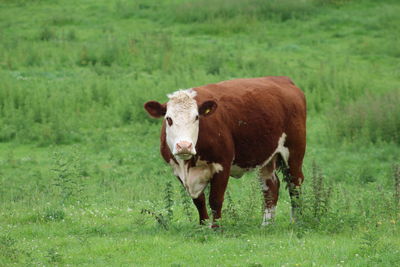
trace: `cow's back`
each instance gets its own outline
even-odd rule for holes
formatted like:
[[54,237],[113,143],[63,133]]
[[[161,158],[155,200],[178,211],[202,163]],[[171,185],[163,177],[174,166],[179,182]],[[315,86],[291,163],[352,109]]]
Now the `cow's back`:
[[300,137],[292,137],[297,131],[301,135],[300,139],[304,139],[305,145],[305,101],[304,94],[293,83],[288,77],[268,77],[245,79],[236,79],[194,88],[197,92],[196,101],[200,103],[210,99],[215,100],[218,105],[216,112],[211,116],[200,121],[199,148],[214,160],[219,160],[219,153],[232,154],[235,165],[245,168],[250,168],[261,164],[276,150],[279,139],[286,133],[288,140]]

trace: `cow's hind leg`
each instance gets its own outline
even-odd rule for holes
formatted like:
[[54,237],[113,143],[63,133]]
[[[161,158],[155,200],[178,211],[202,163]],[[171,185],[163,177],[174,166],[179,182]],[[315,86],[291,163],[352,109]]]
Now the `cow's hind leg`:
[[259,170],[259,177],[264,197],[265,209],[262,225],[268,225],[273,221],[275,214],[276,205],[278,200],[280,183],[278,178],[275,173],[276,165],[276,160],[277,156],[274,156],[268,164]]
[[281,161],[280,163],[280,167],[284,176],[284,178],[287,183],[288,188],[291,201],[291,220],[293,223],[297,219],[299,214],[301,214],[301,202],[300,204],[301,198],[300,199],[301,191],[301,187],[304,177],[302,170],[302,158],[291,157],[289,158],[288,167],[285,162]]

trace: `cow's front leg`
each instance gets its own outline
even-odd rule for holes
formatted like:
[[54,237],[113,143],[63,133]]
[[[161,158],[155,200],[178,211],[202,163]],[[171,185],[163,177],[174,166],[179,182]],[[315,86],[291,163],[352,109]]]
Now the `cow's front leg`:
[[211,180],[210,185],[210,193],[209,198],[210,206],[212,211],[213,219],[213,223],[211,227],[219,227],[216,223],[217,220],[221,218],[221,212],[224,199],[224,196],[226,189],[229,177],[229,167],[225,168],[220,172],[215,174]]
[[206,206],[205,196],[204,193],[202,193],[195,199],[193,199],[193,203],[194,203],[197,209],[199,214],[199,218],[200,224],[204,224],[206,220],[210,219],[209,218]]

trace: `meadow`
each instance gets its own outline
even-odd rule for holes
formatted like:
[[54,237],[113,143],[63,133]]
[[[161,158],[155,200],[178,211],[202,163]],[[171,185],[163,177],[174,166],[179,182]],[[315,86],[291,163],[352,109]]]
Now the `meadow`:
[[[396,266],[400,261],[400,18],[400,2],[393,0],[378,1],[368,0],[195,0],[120,0],[116,1],[94,0],[0,0],[0,266],[7,266],[350,266]],[[240,77],[257,77],[269,75],[287,75],[305,92],[308,107],[307,146],[302,203],[304,212],[297,223],[290,223],[289,198],[284,182],[281,187],[276,219],[273,225],[262,227],[262,196],[255,172],[230,181],[224,203],[222,227],[216,230],[197,225],[197,210],[159,154],[160,121],[152,119],[144,112],[143,105],[148,100],[167,101],[166,94],[177,90]]]

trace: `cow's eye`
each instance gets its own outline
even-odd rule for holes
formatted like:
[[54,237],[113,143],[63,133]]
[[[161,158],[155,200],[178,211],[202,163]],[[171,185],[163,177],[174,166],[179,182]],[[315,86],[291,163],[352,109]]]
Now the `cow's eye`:
[[169,117],[166,118],[166,119],[168,123],[169,126],[172,126],[173,122],[171,118]]
[[200,118],[198,117],[200,116],[196,115],[195,120],[196,121]]

